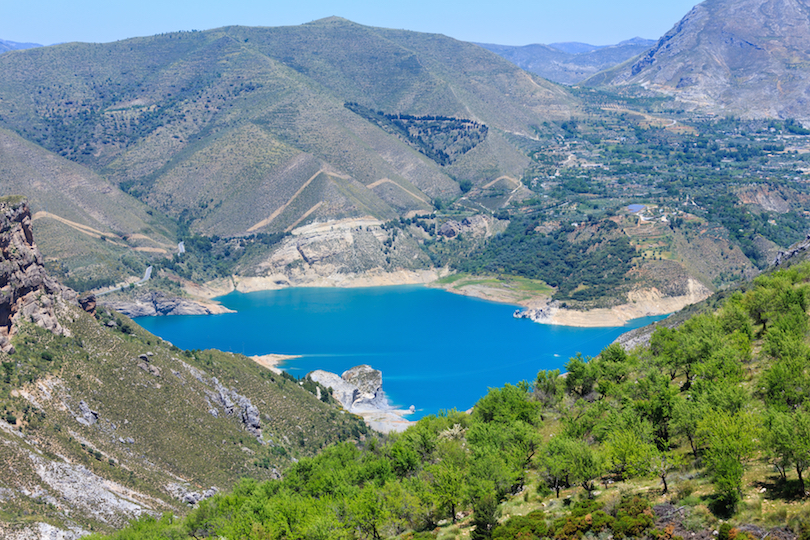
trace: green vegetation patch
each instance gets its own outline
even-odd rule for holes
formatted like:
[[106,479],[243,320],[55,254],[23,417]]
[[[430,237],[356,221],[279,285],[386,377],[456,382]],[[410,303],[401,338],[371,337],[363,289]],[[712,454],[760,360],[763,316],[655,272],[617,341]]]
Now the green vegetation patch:
[[400,138],[414,148],[440,165],[450,165],[486,139],[488,127],[475,121],[443,116],[415,116],[404,114],[389,114],[367,108],[355,103],[345,103],[346,108],[375,124],[385,131]]

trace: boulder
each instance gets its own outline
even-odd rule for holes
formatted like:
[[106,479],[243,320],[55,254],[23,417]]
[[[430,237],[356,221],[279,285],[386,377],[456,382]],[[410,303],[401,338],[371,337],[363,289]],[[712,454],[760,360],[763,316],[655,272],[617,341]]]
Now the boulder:
[[453,238],[457,236],[462,230],[462,226],[458,221],[451,220],[444,223],[439,229],[438,234],[444,236],[448,238]]

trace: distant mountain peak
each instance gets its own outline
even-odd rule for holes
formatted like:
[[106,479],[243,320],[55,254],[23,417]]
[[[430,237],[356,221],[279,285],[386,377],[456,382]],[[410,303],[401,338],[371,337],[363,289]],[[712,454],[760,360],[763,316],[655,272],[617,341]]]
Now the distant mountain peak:
[[633,63],[617,67],[589,79],[588,84],[617,86],[640,85],[672,95],[686,102],[710,109],[750,117],[810,118],[806,94],[810,91],[810,76],[806,67],[810,62],[810,54],[806,45],[810,39],[810,0],[707,0],[692,9],[643,56]]
[[306,24],[311,25],[318,25],[341,24],[357,24],[350,20],[339,16],[330,16],[324,18],[315,20]]
[[38,47],[42,47],[42,45],[34,43],[21,43],[0,39],[0,54],[8,51],[34,48]]
[[549,44],[548,46],[569,54],[577,54],[590,52],[599,49],[604,47],[590,44],[578,42],[559,42]]
[[505,58],[523,69],[539,75],[551,81],[563,84],[576,84],[601,71],[623,63],[639,55],[655,44],[655,41],[636,37],[614,45],[599,46],[576,42],[553,43],[548,45],[536,44],[521,46],[509,46],[489,44],[477,44],[480,46]]

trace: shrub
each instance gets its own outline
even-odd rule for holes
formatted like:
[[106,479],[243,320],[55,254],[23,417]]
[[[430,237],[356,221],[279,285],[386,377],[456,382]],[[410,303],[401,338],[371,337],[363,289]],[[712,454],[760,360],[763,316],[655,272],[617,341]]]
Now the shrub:
[[544,518],[544,514],[542,510],[536,510],[525,516],[514,516],[510,518],[501,525],[495,528],[492,534],[492,540],[503,540],[517,538],[528,540],[540,539],[547,536],[549,531]]
[[614,537],[618,539],[623,538],[632,538],[641,537],[646,530],[652,527],[654,520],[654,516],[648,501],[642,497],[636,495],[622,501],[617,510],[616,518],[613,525]]

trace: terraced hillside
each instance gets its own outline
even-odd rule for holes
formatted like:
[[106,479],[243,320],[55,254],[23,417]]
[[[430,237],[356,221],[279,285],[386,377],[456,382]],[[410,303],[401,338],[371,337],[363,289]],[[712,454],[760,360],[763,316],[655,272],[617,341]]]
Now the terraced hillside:
[[133,275],[142,275],[151,257],[163,257],[175,251],[177,226],[172,220],[134,198],[89,169],[50,152],[5,129],[0,129],[0,196],[25,194],[33,208],[33,218],[39,246],[47,256],[47,263],[57,276],[78,287],[112,284]]
[[[365,27],[336,17],[296,27],[266,28],[231,27],[203,32],[169,34],[105,44],[68,44],[0,56],[0,67],[5,75],[0,83],[0,125],[59,155],[84,166],[156,208],[207,234],[228,235],[284,230],[305,220],[368,216],[386,220],[414,210],[430,210],[432,200],[457,196],[460,181],[482,184],[504,175],[521,176],[529,160],[505,135],[529,138],[544,121],[567,118],[575,101],[565,90],[524,72],[490,52],[443,36]],[[432,159],[407,142],[343,106],[349,101],[389,115],[439,116],[483,126],[485,137],[452,163]]]

